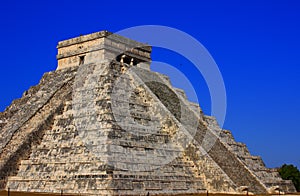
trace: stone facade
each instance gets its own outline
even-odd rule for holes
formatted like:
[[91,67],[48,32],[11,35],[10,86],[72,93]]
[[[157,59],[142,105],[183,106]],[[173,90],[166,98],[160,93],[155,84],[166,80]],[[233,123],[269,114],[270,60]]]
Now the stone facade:
[[147,45],[104,31],[60,42],[58,46],[58,69],[44,75],[40,83],[26,91],[22,98],[13,102],[0,116],[0,187],[18,191],[47,192],[59,193],[62,189],[65,193],[97,195],[122,195],[161,194],[198,193],[205,192],[240,193],[246,190],[255,193],[270,193],[279,189],[286,192],[295,192],[292,182],[282,180],[276,171],[266,168],[261,158],[250,154],[245,144],[236,142],[229,131],[220,129],[214,117],[204,115],[199,105],[188,101],[183,90],[172,87],[168,77],[150,70],[150,58],[151,48]]
[[74,66],[77,66],[81,64],[88,64],[98,62],[102,60],[113,60],[117,58],[121,58],[122,57],[117,55],[126,54],[126,59],[123,60],[129,64],[131,63],[131,59],[133,59],[132,64],[136,65],[145,62],[149,62],[150,60],[151,47],[133,40],[110,33],[106,31],[98,32],[59,42],[57,47],[58,51],[57,57],[58,63],[58,70],[61,69]]

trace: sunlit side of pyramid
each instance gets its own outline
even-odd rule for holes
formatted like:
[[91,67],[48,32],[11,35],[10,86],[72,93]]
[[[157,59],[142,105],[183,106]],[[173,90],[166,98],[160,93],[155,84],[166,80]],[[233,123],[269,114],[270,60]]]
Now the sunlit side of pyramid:
[[266,168],[261,158],[250,154],[245,144],[236,142],[229,131],[221,129],[214,118],[203,114],[199,105],[188,101],[183,90],[172,87],[168,77],[150,70],[151,50],[150,46],[104,31],[91,34],[63,41],[58,43],[58,67],[56,71],[45,73],[39,84],[26,91],[20,99],[14,101],[0,116],[0,188],[15,191],[42,192],[60,193],[62,189],[64,193],[104,195],[113,195],[168,194],[213,192],[232,193],[242,193],[246,190],[253,193],[270,193],[279,190],[286,192],[296,192],[292,182],[282,180],[276,171]]

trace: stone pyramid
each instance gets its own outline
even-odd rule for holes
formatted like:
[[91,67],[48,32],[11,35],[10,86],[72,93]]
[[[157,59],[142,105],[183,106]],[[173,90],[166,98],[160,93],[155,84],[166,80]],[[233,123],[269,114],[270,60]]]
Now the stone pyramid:
[[255,193],[269,193],[278,190],[289,192],[296,191],[292,183],[281,179],[276,171],[266,168],[261,158],[250,154],[245,144],[236,142],[228,130],[221,130],[214,117],[204,115],[199,105],[188,101],[183,90],[172,87],[168,77],[162,74],[150,71],[151,46],[105,31],[91,34],[63,41],[58,43],[58,67],[56,71],[45,73],[39,84],[30,88],[20,99],[14,101],[0,116],[0,188],[15,191],[42,192],[99,195],[121,195],[170,194],[200,193],[204,192],[241,193],[246,190]]

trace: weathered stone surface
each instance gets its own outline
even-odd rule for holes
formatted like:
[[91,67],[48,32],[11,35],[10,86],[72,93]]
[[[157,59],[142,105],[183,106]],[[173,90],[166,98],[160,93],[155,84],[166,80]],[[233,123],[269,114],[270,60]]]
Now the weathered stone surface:
[[245,144],[236,142],[230,132],[220,128],[214,118],[204,115],[199,105],[188,101],[183,90],[173,88],[167,76],[150,71],[149,64],[151,48],[140,43],[104,31],[64,41],[58,43],[58,70],[45,74],[39,85],[25,92],[22,98],[13,102],[0,116],[0,187],[18,191],[55,192],[59,193],[62,189],[65,193],[84,193],[98,195],[119,195],[161,194],[196,193],[209,191],[213,192],[238,193],[246,188],[252,193],[265,193],[279,189],[292,193],[295,189],[290,181],[283,181],[275,170],[266,169],[261,158],[250,154]]

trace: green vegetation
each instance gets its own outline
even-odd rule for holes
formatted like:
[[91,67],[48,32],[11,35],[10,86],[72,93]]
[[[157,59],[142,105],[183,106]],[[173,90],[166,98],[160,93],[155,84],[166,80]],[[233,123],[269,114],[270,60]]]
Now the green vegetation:
[[298,192],[300,192],[300,171],[295,166],[291,165],[283,164],[279,169],[279,173],[281,177],[285,180],[292,180],[293,183]]

